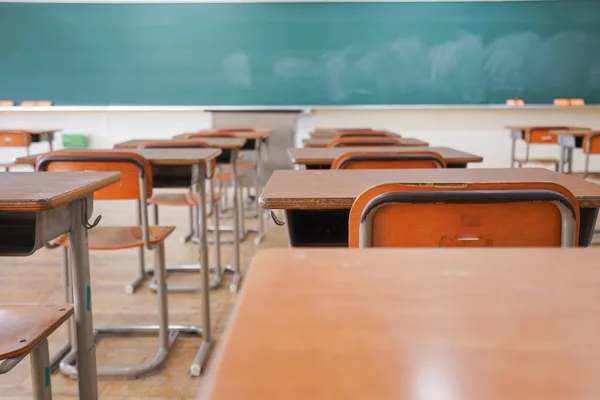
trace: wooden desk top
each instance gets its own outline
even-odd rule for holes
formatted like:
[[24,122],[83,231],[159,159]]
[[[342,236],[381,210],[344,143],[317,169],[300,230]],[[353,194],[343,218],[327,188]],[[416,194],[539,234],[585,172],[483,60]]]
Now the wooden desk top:
[[302,170],[298,171],[286,170],[275,171],[263,189],[259,202],[264,209],[349,209],[358,195],[368,188],[382,183],[401,183],[409,185],[459,185],[467,183],[552,182],[565,186],[575,195],[581,207],[600,208],[600,185],[572,176],[540,168],[500,168],[498,169],[417,169],[395,170]]
[[[304,147],[315,148],[325,148],[335,139],[331,138],[316,138],[318,139],[311,138],[313,139],[304,139]],[[429,143],[415,138],[403,138],[401,137],[397,139],[403,144],[401,145],[409,147],[411,146],[415,147],[416,146],[429,146]]]
[[[99,151],[97,150],[112,152],[127,152],[139,154],[148,160],[151,164],[158,165],[194,165],[204,163],[216,158],[222,151],[216,148],[204,149],[134,149],[120,148],[118,149],[83,149],[80,151]],[[23,164],[35,166],[38,158],[41,154],[37,154],[18,158],[14,161],[19,164]]]
[[[244,146],[246,140],[239,138],[205,138],[201,139],[210,146],[215,148],[226,149],[239,149]],[[174,139],[163,139],[165,140],[147,138],[149,139],[135,139],[115,144],[114,147],[116,149],[123,148],[132,149],[136,149],[141,143],[150,141],[157,142],[168,142]]]
[[471,162],[482,162],[483,158],[479,156],[445,147],[346,147],[344,148],[288,148],[287,152],[291,160],[294,164],[309,165],[330,165],[338,157],[349,152],[374,151],[390,152],[407,151],[411,152],[420,150],[437,152],[443,157],[448,164],[465,164]]
[[[252,131],[234,131],[236,130],[228,131],[235,134],[237,138],[248,139],[246,140],[257,139],[263,139],[271,135],[272,129],[267,128],[263,128],[258,130]],[[186,139],[184,137],[187,133],[177,135],[173,136],[173,139]],[[196,140],[201,140],[201,138],[193,138]]]
[[33,172],[0,172],[0,211],[42,211],[49,210],[91,194],[120,180],[121,174],[117,172],[47,172],[43,173]]
[[513,131],[522,131],[522,132],[537,128],[538,129],[554,130],[558,135],[562,131],[585,131],[590,129],[587,127],[576,126],[560,125],[545,125],[526,125],[510,126],[506,126],[505,129]]
[[[0,331],[0,360],[16,357],[26,354],[38,345],[44,339],[64,323],[74,312],[73,305],[8,305],[2,304],[0,307],[0,324],[2,328]],[[26,340],[20,344],[19,340]]]
[[[311,138],[314,139],[332,139],[336,136],[338,132],[345,130],[343,129],[337,129],[331,128],[333,129],[322,129],[316,130],[310,133]],[[398,134],[390,131],[377,129],[376,131],[385,132],[386,132],[390,135],[394,136],[398,136]],[[371,128],[363,128],[366,129],[373,129]],[[352,128],[355,129],[357,128]]]
[[28,129],[14,129],[2,128],[4,129],[0,129],[0,132],[15,131],[24,131],[29,133],[32,135],[53,134],[60,131],[60,129],[32,129],[34,130]]
[[245,286],[216,354],[210,365],[202,398],[207,400],[320,399],[358,400],[372,399],[555,400],[600,398],[600,382],[596,373],[600,368],[600,315],[597,301],[600,278],[599,249],[362,249],[274,249],[258,252],[249,270]]

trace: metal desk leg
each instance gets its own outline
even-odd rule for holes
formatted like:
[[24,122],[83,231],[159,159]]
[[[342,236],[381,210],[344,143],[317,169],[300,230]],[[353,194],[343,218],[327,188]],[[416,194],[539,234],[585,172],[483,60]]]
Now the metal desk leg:
[[224,271],[228,273],[233,273],[233,278],[230,287],[230,292],[237,292],[241,278],[240,267],[240,209],[239,205],[240,199],[238,194],[239,180],[237,172],[237,159],[239,151],[238,149],[233,149],[231,156],[232,160],[233,186],[233,197],[234,211],[233,234],[234,260],[233,267],[227,266]]
[[81,399],[92,400],[98,400],[95,342],[94,344],[90,274],[87,230],[84,226],[84,219],[87,213],[85,200],[73,202],[71,209],[71,229],[69,233],[72,252],[72,264],[73,290],[76,330],[76,339],[72,345],[76,352],[76,358],[78,373],[78,381],[79,395]]
[[511,163],[510,168],[514,168],[516,153],[516,138],[514,134],[512,134],[511,137],[512,141],[511,154]]
[[206,165],[202,164],[199,168],[197,189],[200,198],[199,217],[197,221],[197,231],[200,236],[200,255],[202,268],[200,269],[201,287],[202,331],[202,343],[190,368],[190,374],[193,376],[199,376],[206,361],[211,344],[210,311],[209,281],[207,229],[206,228],[206,194],[205,185]]
[[48,343],[47,339],[45,339],[34,348],[30,355],[31,365],[31,371],[33,395],[34,400],[51,400],[52,398],[50,375],[50,367]]
[[258,229],[249,229],[248,232],[253,232],[257,235],[254,240],[255,244],[257,245],[261,243],[264,237],[264,223],[263,212],[261,208],[258,204],[258,200],[261,192],[261,187],[262,159],[262,139],[256,139],[256,167],[255,171],[256,175],[255,188],[255,204],[257,212],[258,224]]
[[564,173],[565,154],[565,147],[561,145],[560,148],[559,157],[558,172],[563,173]]
[[568,151],[568,173],[570,174],[572,173],[573,165],[573,147],[569,147],[567,151]]

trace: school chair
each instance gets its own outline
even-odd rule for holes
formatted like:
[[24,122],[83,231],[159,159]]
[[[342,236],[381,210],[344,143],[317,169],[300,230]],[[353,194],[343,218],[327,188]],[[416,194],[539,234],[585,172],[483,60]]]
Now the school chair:
[[[93,251],[110,251],[143,247],[148,250],[153,251],[155,258],[154,276],[157,280],[158,318],[158,326],[143,326],[129,325],[122,327],[95,328],[96,339],[106,336],[131,336],[158,333],[159,341],[156,355],[151,361],[140,365],[123,367],[119,366],[98,367],[98,376],[102,377],[135,379],[153,373],[163,365],[178,335],[178,331],[170,331],[168,323],[168,309],[166,281],[165,240],[174,230],[175,226],[150,226],[148,218],[148,201],[153,195],[152,169],[148,160],[138,154],[127,152],[99,151],[68,151],[52,152],[41,155],[37,161],[36,170],[41,171],[63,172],[68,171],[112,171],[121,173],[121,181],[94,193],[94,200],[137,200],[140,223],[134,226],[109,226],[97,225],[101,217],[95,220],[88,232],[88,248]],[[75,377],[77,372],[74,366],[75,355],[72,350],[60,363],[61,370],[66,374]],[[70,248],[69,235],[63,235],[51,242],[51,246],[62,246]],[[70,252],[65,252],[63,266],[66,276],[70,274]],[[146,277],[138,277],[134,286]]]
[[336,140],[347,138],[388,138],[392,137],[387,132],[383,131],[378,131],[366,130],[364,131],[341,131],[336,134],[335,139]]
[[582,149],[585,156],[584,171],[583,173],[573,173],[572,175],[580,176],[584,179],[590,178],[596,180],[600,180],[600,172],[594,172],[590,171],[590,159],[592,155],[600,154],[600,131],[591,131],[583,137],[582,145]]
[[[207,130],[189,133],[184,134],[184,139],[195,139],[202,140],[202,138],[239,138],[236,134],[232,132],[219,129],[210,129],[212,130]],[[247,160],[238,160],[238,169],[243,169],[254,168],[257,164],[253,161]],[[230,174],[224,174],[223,178],[217,178],[226,181],[225,176],[227,176],[230,180]],[[237,130],[241,132],[253,130],[248,128],[244,130]],[[244,176],[243,172],[238,172],[240,178]],[[221,167],[225,167],[225,165],[221,165]]]
[[[24,148],[25,152],[25,155],[29,155],[30,147],[32,142],[32,138],[30,133],[25,131],[16,130],[14,131],[0,131],[0,147],[11,147]],[[0,167],[4,168],[6,172],[9,172],[12,167],[18,166],[18,164],[13,162],[14,163],[8,163],[0,164]]]
[[413,152],[353,152],[343,154],[336,158],[332,164],[330,169],[387,169],[446,168],[446,163],[442,156],[436,152],[422,151],[417,151]]
[[0,107],[11,107],[15,105],[15,102],[11,100],[0,100]]
[[[191,177],[190,187],[188,192],[174,193],[162,193],[154,194],[148,201],[153,208],[154,224],[159,226],[159,206],[174,207],[187,207],[189,210],[190,231],[193,236],[197,227],[198,208],[205,205],[201,204],[197,188],[193,186],[192,181],[195,182],[194,174],[197,172],[192,170]],[[209,187],[207,199],[211,211],[214,215],[215,228],[214,232],[215,254],[215,278],[210,284],[210,288],[216,288],[220,285],[222,278],[219,220],[219,205],[221,193],[214,194],[213,183],[209,178]],[[186,140],[174,141],[149,141],[138,144],[139,149],[178,149],[210,148],[210,146],[204,142],[195,140]],[[198,291],[198,285],[167,285],[167,290],[172,291]],[[181,272],[190,272],[188,268],[180,268],[174,267],[168,269],[168,272],[174,271]],[[211,175],[215,172],[216,162],[210,164],[207,174]],[[150,285],[151,289],[156,289],[156,279]],[[142,265],[140,271],[144,270]]]
[[377,137],[367,138],[363,137],[359,138],[351,138],[345,137],[345,138],[333,140],[327,147],[401,147],[402,145],[398,139],[390,137]]
[[349,247],[576,247],[578,242],[579,222],[579,207],[575,196],[565,187],[551,183],[485,184],[464,183],[453,185],[404,185],[400,183],[381,184],[367,189],[357,197],[351,209],[349,219]]
[[[215,182],[219,184],[219,192],[223,195],[222,198],[225,204],[221,208],[222,212],[231,209],[226,205],[229,201],[228,192],[229,186],[232,186],[233,180],[232,168],[230,164],[225,164],[221,163],[217,165],[217,171],[215,175]],[[239,195],[240,199],[244,199],[243,192],[245,188],[249,196],[250,187],[255,187],[256,181],[250,182],[243,182],[243,178],[247,175],[244,170],[252,169],[256,169],[256,164],[254,161],[238,159],[238,169]],[[195,139],[200,140],[208,138],[239,138],[234,132],[212,129],[211,130],[199,131],[185,134],[183,139]],[[245,217],[245,207],[241,207],[241,216],[240,220],[242,224]],[[256,173],[254,179],[259,179]],[[242,231],[244,231],[242,226]]]
[[23,101],[19,104],[22,106],[35,107],[48,106],[52,106],[52,101],[44,100],[40,101],[36,101],[26,100],[27,101]]
[[21,305],[1,304],[0,309],[0,366],[0,375],[8,373],[26,357],[30,356],[32,387],[33,391],[31,399],[39,400],[50,400],[52,397],[50,359],[48,345],[48,337],[75,313],[72,305]]
[[546,165],[551,165],[558,172],[559,158],[530,158],[530,149],[531,145],[558,145],[558,136],[547,129],[531,129],[526,131],[525,131],[523,139],[525,143],[525,157],[521,158],[515,157],[511,163],[512,167],[516,161],[518,167],[521,168],[526,164],[531,163]]

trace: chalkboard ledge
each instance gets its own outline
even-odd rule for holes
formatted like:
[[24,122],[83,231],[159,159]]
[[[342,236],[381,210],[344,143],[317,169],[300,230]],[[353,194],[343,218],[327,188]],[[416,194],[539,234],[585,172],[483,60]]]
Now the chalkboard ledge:
[[582,106],[559,107],[549,104],[528,105],[516,107],[499,104],[497,105],[362,105],[340,106],[126,106],[118,106],[114,105],[106,106],[70,106],[64,105],[45,107],[24,107],[20,106],[0,107],[0,112],[201,112],[224,111],[286,111],[302,113],[308,113],[321,111],[366,110],[430,110],[441,109],[445,110],[496,109],[524,110],[541,109],[554,109],[558,108],[571,110],[577,109],[600,108],[600,104],[594,104]]

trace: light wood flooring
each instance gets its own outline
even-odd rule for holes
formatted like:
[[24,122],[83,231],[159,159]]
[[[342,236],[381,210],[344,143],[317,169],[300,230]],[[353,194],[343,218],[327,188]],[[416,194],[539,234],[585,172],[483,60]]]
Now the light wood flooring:
[[[126,294],[124,288],[137,274],[137,249],[109,252],[90,252],[94,321],[95,325],[128,324],[136,323],[147,324],[157,324],[156,298],[146,285],[133,295]],[[164,368],[156,375],[137,380],[99,380],[99,394],[101,399],[109,400],[160,399],[196,399],[204,379],[189,377],[188,368],[196,353],[200,342],[199,338],[180,337]],[[32,256],[21,258],[0,258],[0,303],[41,303],[58,304],[63,302],[62,286],[61,249],[51,250],[42,249]],[[157,339],[151,338],[104,339],[97,345],[97,362],[103,365],[132,365],[149,361],[155,354]],[[183,244],[182,239],[188,231],[187,209],[161,207],[161,224],[178,226],[167,242],[166,258],[169,266],[195,262],[198,258],[198,247],[193,244]],[[220,289],[211,291],[211,319],[216,347],[218,343],[238,294],[229,293],[230,276],[226,276]],[[23,400],[32,398],[30,383],[28,359],[24,361],[6,375],[0,375],[0,399]],[[169,298],[170,323],[201,324],[199,294],[176,294],[170,293]],[[265,218],[266,236],[261,245],[255,247],[252,234],[242,246],[242,270],[246,271],[257,248],[276,247],[285,247],[289,245],[286,227],[277,227]],[[102,224],[122,225],[133,224],[135,205],[131,202],[95,202],[95,214],[103,214]],[[77,384],[59,373],[53,373],[52,380],[54,399],[77,399]],[[66,326],[50,336],[50,353],[60,347],[66,336]],[[197,274],[181,274],[169,278],[169,282],[199,280]],[[232,258],[232,246],[222,246],[223,261],[226,265]],[[152,267],[152,253],[146,252],[146,265]],[[251,227],[256,225],[256,219],[249,219],[246,224]],[[232,220],[225,220],[220,223],[228,226]],[[212,365],[209,358],[207,368]]]

